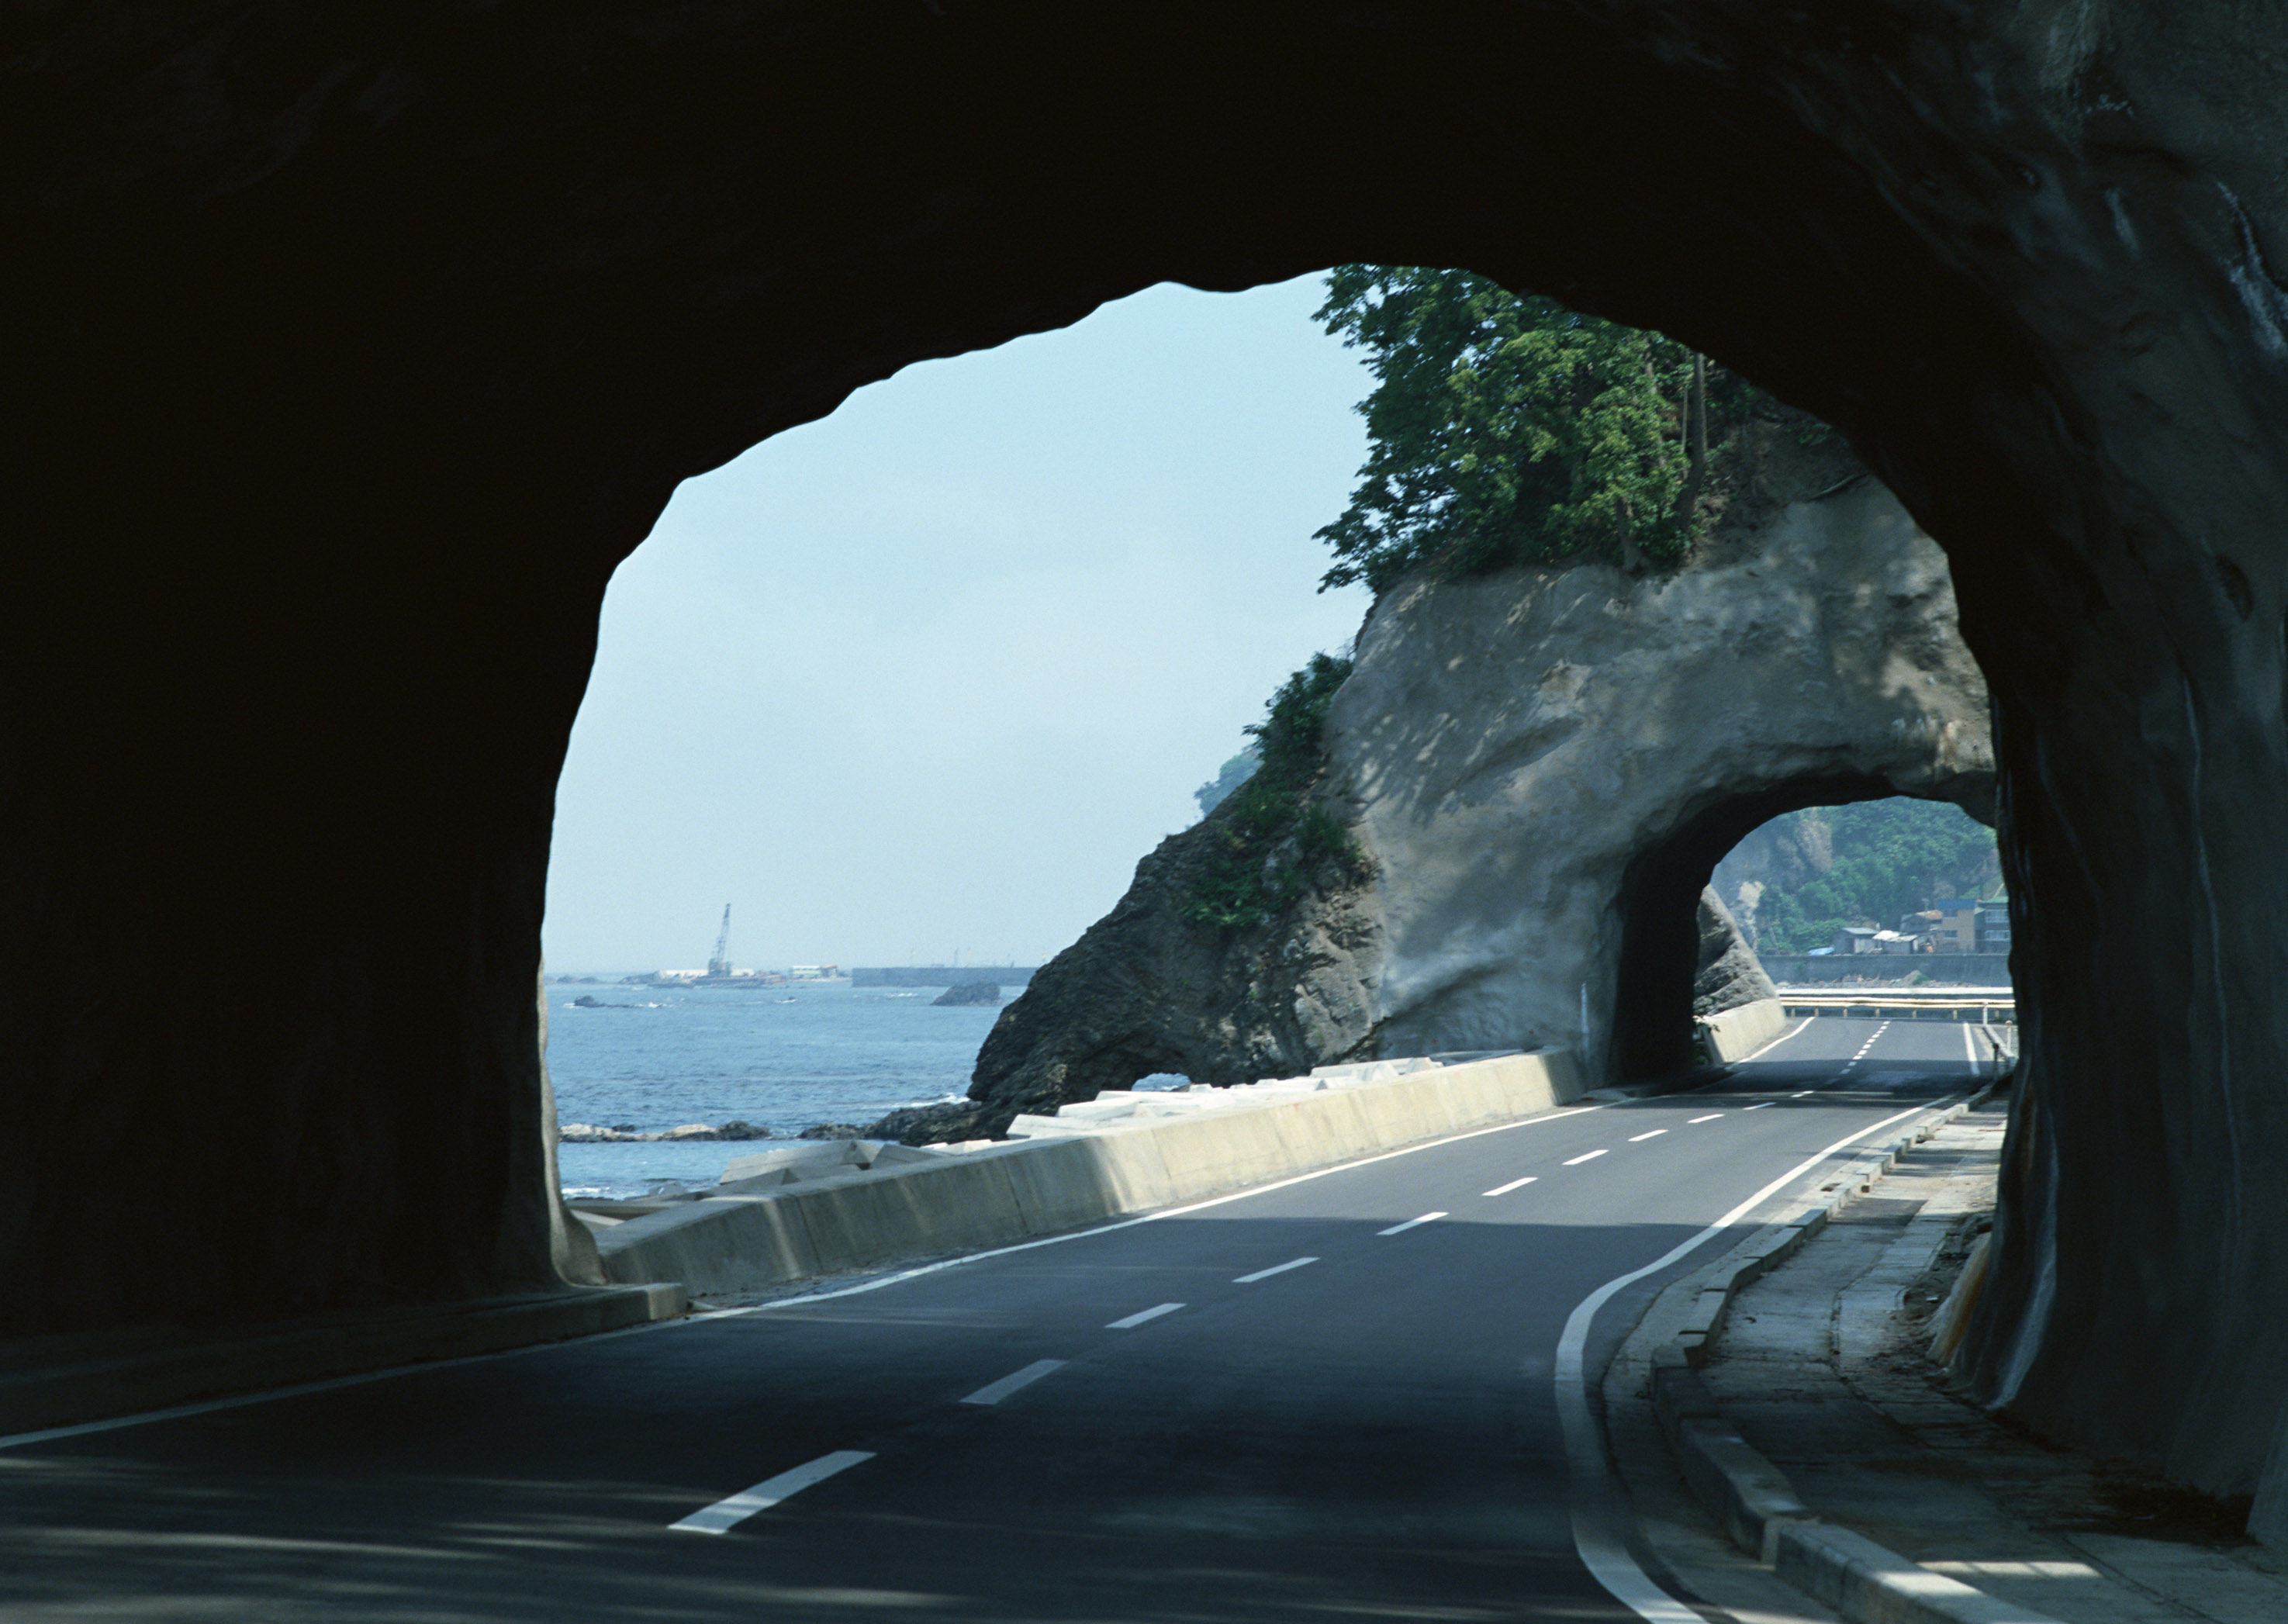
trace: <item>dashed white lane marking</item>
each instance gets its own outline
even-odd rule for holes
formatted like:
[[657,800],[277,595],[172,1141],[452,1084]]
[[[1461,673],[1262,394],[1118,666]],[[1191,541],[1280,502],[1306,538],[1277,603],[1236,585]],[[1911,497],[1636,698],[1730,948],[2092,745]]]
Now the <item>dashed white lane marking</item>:
[[1066,1360],[1047,1359],[1035,1362],[966,1396],[959,1403],[985,1406],[995,1405],[1062,1367]]
[[1444,1211],[1433,1211],[1412,1219],[1378,1232],[1378,1236],[1392,1236],[1449,1216]]
[[1561,1164],[1568,1167],[1576,1166],[1608,1153],[1606,1149],[1601,1148],[1567,1161]]
[[1809,1097],[1814,1090],[1807,1089],[1790,1096],[1790,1099],[1798,1099]]
[[1105,1328],[1113,1329],[1133,1328],[1166,1314],[1181,1310],[1186,1304],[1180,1303],[1164,1303],[1151,1308],[1108,1323]]
[[1765,1101],[1744,1108],[1747,1111],[1767,1108],[1775,1102]]
[[1482,1192],[1485,1197],[1497,1197],[1512,1192],[1537,1181],[1537,1176],[1528,1176],[1510,1182]]
[[[856,1284],[788,1296],[743,1307],[706,1311],[600,1332],[577,1339],[581,1350],[621,1338],[673,1334],[720,1320],[812,1309],[819,1303],[894,1287],[910,1280],[1030,1251],[1076,1242],[1274,1193],[1302,1184],[1492,1135],[1512,1132],[1609,1108],[1602,1105],[1584,1105],[1442,1137],[1196,1202],[1037,1240],[961,1255],[860,1280]],[[458,1366],[525,1359],[572,1344],[537,1344],[401,1366],[58,1427],[0,1435],[0,1451],[260,1405],[405,1377],[429,1376]]]
[[1689,1119],[1688,1125],[1695,1125],[1704,1122],[1718,1120],[1725,1113],[1720,1112]]
[[1275,1266],[1235,1278],[1232,1283],[1251,1283],[1315,1263],[1319,1260],[1313,1256],[1303,1256]]
[[1664,1129],[1655,1129],[1645,1133],[1631,1137],[1628,1142],[1633,1143],[1641,1142],[1656,1137],[1659,1137],[1669,1130]]
[[872,1452],[846,1450],[834,1452],[765,1480],[669,1525],[669,1530],[719,1535],[751,1517],[778,1504],[797,1493],[874,1456]]

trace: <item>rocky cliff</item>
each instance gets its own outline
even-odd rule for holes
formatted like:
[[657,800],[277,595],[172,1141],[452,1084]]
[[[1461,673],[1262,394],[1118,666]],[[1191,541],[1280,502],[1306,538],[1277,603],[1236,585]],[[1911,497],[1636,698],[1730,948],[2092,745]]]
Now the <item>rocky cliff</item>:
[[1879,484],[1852,477],[1821,495],[1751,490],[1688,568],[1639,578],[1601,564],[1402,583],[1378,601],[1359,637],[1355,670],[1333,700],[1315,800],[1339,819],[1358,857],[1307,863],[1302,894],[1273,921],[1221,931],[1185,914],[1215,834],[1215,813],[1146,857],[1127,895],[1005,1011],[982,1048],[968,1103],[896,1115],[879,1127],[916,1139],[992,1133],[1018,1111],[1041,1111],[1164,1071],[1221,1086],[1352,1058],[1543,1045],[1578,1049],[1592,1077],[1645,1076],[1688,1063],[1689,1016],[1769,991],[1707,881],[1713,863],[1758,823],[1795,806],[1897,794],[1950,799],[1990,819],[1993,764],[1983,680],[1959,636],[1945,558]]

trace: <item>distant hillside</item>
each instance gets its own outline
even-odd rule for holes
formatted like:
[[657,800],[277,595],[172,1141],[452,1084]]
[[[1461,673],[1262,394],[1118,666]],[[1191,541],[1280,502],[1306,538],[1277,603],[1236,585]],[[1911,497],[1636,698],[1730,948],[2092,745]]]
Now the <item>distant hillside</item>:
[[1828,946],[1839,927],[1897,928],[1901,916],[1940,897],[1991,895],[2001,884],[1994,833],[1950,804],[1895,798],[1842,806],[1808,809],[1776,819],[1754,830],[1717,867],[1712,883],[1751,941],[1763,953],[1800,953]]

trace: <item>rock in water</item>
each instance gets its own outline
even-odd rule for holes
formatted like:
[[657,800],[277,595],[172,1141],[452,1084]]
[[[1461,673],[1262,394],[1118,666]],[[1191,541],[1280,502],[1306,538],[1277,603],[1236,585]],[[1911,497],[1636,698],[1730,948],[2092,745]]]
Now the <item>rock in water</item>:
[[814,1125],[800,1131],[797,1137],[805,1140],[854,1139],[869,1137],[860,1125],[842,1123],[822,1123]]
[[955,984],[932,1002],[932,1007],[947,1006],[992,1006],[1000,1002],[1000,989],[997,984],[984,981]]
[[752,1124],[743,1120],[735,1120],[725,1123],[716,1129],[716,1137],[727,1141],[767,1139],[774,1136],[768,1126]]

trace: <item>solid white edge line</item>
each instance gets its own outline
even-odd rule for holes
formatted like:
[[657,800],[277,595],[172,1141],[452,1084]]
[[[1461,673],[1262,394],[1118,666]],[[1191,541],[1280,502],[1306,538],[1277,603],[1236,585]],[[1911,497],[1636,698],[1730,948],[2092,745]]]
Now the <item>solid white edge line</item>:
[[1278,1181],[1086,1229],[932,1262],[848,1286],[804,1293],[743,1307],[705,1311],[553,1342],[527,1343],[487,1352],[393,1367],[83,1422],[0,1436],[1,1450],[213,1413],[474,1364],[528,1356],[801,1306],[866,1293],[943,1271],[1016,1253],[1072,1241],[1177,1216],[1270,1192],[1331,1175],[1466,1140],[1609,1108],[1601,1103],[1561,1108],[1317,1168]]
[[1561,1164],[1566,1167],[1577,1166],[1608,1153],[1607,1148],[1600,1148],[1569,1160]]
[[1109,1323],[1103,1328],[1111,1329],[1124,1329],[1133,1328],[1164,1315],[1181,1310],[1187,1304],[1180,1303],[1164,1303]]
[[1449,1216],[1445,1211],[1434,1211],[1376,1232],[1378,1237],[1393,1236]]
[[1486,1197],[1495,1197],[1508,1193],[1525,1185],[1537,1181],[1537,1176],[1529,1176],[1482,1192]]
[[1009,1375],[989,1383],[958,1400],[962,1404],[986,1406],[995,1405],[1062,1367],[1067,1361],[1057,1359],[1045,1359],[1033,1362]]
[[1746,1064],[1756,1060],[1771,1050],[1798,1035],[1818,1018],[1812,1016],[1804,1018],[1796,1027],[1776,1038],[1737,1062],[1729,1063],[1735,1066]]
[[1316,1256],[1302,1256],[1280,1264],[1234,1279],[1232,1284],[1252,1283],[1320,1261]]
[[837,1451],[780,1474],[700,1509],[668,1525],[669,1531],[719,1534],[748,1518],[779,1503],[797,1493],[875,1456],[873,1451]]
[[1967,1058],[1973,1077],[1976,1078],[1981,1074],[1982,1063],[1977,1054],[1971,1023],[1960,1023]]
[[1704,1617],[1659,1588],[1623,1544],[1611,1539],[1586,1516],[1583,1483],[1602,1487],[1606,1478],[1603,1448],[1588,1400],[1584,1367],[1585,1343],[1596,1312],[1623,1289],[1672,1265],[1717,1236],[1843,1149],[1893,1124],[1926,1112],[1943,1110],[1956,1096],[1900,1112],[1831,1144],[1770,1183],[1711,1224],[1646,1265],[1610,1279],[1575,1307],[1567,1320],[1558,1345],[1553,1379],[1567,1455],[1574,1484],[1572,1521],[1577,1551],[1585,1565],[1610,1595],[1650,1624],[1706,1624]]

